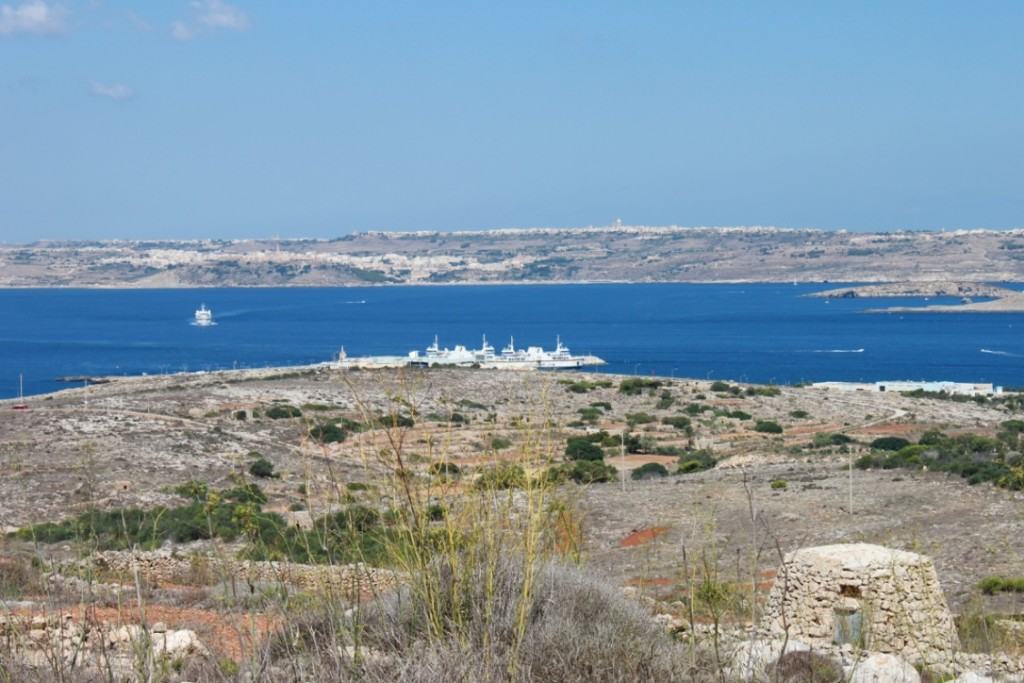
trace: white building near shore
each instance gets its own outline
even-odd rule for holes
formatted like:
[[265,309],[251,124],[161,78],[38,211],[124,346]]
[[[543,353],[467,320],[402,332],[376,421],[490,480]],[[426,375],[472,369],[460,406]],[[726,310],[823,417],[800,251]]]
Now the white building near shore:
[[871,383],[829,381],[815,383],[811,386],[818,388],[834,389],[843,391],[886,392],[898,393],[920,391],[931,393],[943,393],[953,395],[976,396],[985,396],[1000,395],[1004,392],[1002,386],[995,386],[991,383],[964,383],[948,381],[925,381],[891,380]]

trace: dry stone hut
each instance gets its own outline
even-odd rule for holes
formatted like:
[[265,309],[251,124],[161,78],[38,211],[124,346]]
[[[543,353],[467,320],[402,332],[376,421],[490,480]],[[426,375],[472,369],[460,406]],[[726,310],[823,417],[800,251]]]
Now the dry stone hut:
[[773,630],[787,630],[790,637],[812,644],[852,644],[872,651],[898,654],[909,657],[949,652],[959,646],[957,632],[931,560],[925,556],[869,544],[843,544],[800,549],[786,555],[767,603],[765,618]]

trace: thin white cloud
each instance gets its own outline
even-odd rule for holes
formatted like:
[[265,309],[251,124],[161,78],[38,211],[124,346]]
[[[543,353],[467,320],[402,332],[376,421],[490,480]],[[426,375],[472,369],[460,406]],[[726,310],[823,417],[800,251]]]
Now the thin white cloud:
[[171,30],[171,34],[174,39],[181,41],[186,41],[191,39],[195,33],[188,25],[181,21],[176,21],[172,23]]
[[0,35],[10,35],[20,33],[43,34],[61,33],[67,29],[65,21],[68,12],[64,7],[41,0],[29,0],[17,5],[4,4],[0,6]]
[[128,21],[135,30],[142,32],[150,32],[152,29],[152,25],[138,14],[133,11],[128,11],[126,15]]
[[199,22],[204,26],[215,29],[244,30],[248,28],[249,24],[248,17],[240,9],[220,0],[194,0],[192,4],[199,12]]
[[182,41],[190,40],[203,31],[227,30],[238,31],[246,30],[249,26],[249,20],[246,14],[240,9],[222,0],[192,0],[191,5],[194,15],[190,21],[177,20],[171,24],[171,34],[174,39]]
[[127,85],[118,83],[104,84],[93,80],[90,84],[90,90],[93,95],[119,101],[129,99],[134,95],[134,91]]

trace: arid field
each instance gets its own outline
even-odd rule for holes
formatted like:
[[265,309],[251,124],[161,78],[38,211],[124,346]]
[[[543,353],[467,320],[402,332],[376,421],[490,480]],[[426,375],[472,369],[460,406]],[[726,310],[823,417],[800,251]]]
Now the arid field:
[[[740,628],[772,589],[784,554],[806,546],[867,542],[931,556],[947,601],[955,614],[1017,615],[1022,602],[1013,591],[978,589],[988,577],[1023,577],[1024,496],[1018,479],[1021,402],[1014,396],[975,400],[595,374],[510,372],[461,369],[343,371],[324,366],[127,378],[29,399],[27,411],[0,403],[0,521],[6,530],[1,565],[10,619],[59,614],[101,629],[139,621],[192,634],[200,644],[180,652],[234,672],[265,646],[290,613],[271,597],[277,581],[290,586],[291,601],[313,597],[326,579],[301,567],[333,566],[350,600],[371,599],[401,582],[402,571],[370,536],[392,538],[410,504],[436,532],[469,508],[474,490],[504,491],[507,518],[528,517],[543,489],[545,511],[557,502],[558,515],[544,517],[536,539],[551,535],[551,549],[686,633],[708,619],[686,620],[693,580],[711,577],[743,595],[723,619]],[[353,536],[307,547],[321,522],[346,515]],[[299,569],[275,574],[266,560],[291,560]],[[362,562],[365,583],[346,574],[350,562]]]

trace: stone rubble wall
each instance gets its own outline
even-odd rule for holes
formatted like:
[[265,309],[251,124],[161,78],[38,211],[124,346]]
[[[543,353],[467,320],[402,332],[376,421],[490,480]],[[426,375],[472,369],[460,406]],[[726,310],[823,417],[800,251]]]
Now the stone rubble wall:
[[68,672],[114,674],[118,680],[136,680],[133,676],[141,662],[157,663],[162,660],[179,661],[192,657],[207,657],[210,653],[193,631],[186,629],[172,630],[160,622],[148,628],[135,624],[119,626],[78,621],[71,613],[27,616],[15,615],[0,615],[0,637],[10,655],[19,663],[31,669],[58,670]]
[[137,570],[146,580],[156,583],[191,583],[201,579],[212,582],[229,579],[251,583],[287,583],[309,590],[349,594],[386,591],[398,584],[398,575],[393,571],[360,563],[344,565],[311,565],[287,562],[245,561],[208,555],[178,555],[166,550],[145,552],[109,551],[96,553],[89,559],[95,568],[116,574],[131,575]]
[[954,652],[959,646],[957,632],[931,559],[909,553],[902,553],[898,562],[839,565],[825,561],[811,553],[797,551],[786,556],[784,566],[779,572],[766,606],[766,623],[776,632],[788,631],[790,636],[812,644],[832,644],[837,611],[859,611],[862,619],[863,646],[872,651],[899,654],[908,658]]

